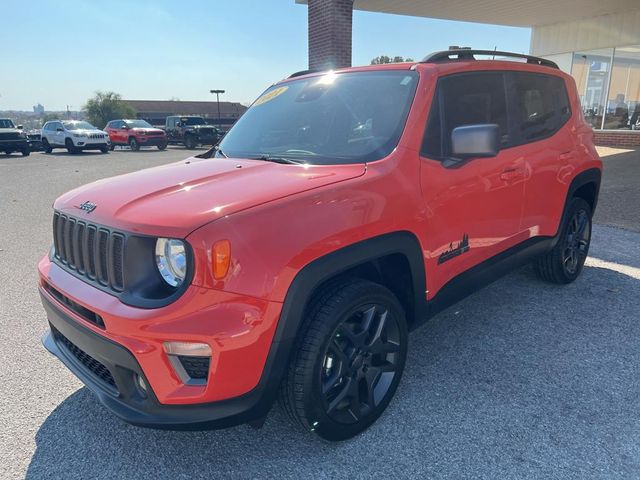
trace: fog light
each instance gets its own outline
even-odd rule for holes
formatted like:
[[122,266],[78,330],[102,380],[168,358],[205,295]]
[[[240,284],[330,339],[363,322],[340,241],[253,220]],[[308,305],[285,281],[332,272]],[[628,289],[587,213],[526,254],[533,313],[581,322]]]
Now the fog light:
[[148,388],[144,378],[136,373],[134,373],[134,383],[138,392],[141,396],[141,397],[146,398],[148,394]]
[[211,349],[209,345],[204,343],[188,342],[164,342],[164,351],[169,355],[190,356],[197,356],[204,357],[211,356]]

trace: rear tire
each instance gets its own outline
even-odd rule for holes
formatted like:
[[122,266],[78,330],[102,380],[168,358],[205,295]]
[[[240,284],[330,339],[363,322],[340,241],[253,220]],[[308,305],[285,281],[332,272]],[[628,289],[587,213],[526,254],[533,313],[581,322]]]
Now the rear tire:
[[314,296],[306,313],[300,336],[281,389],[280,400],[286,412],[297,424],[327,440],[336,441],[351,438],[368,428],[384,411],[394,394],[404,369],[407,350],[407,327],[403,309],[394,295],[381,285],[358,279],[348,279],[330,283]]
[[42,141],[43,151],[48,154],[52,153],[52,149],[53,150],[51,146],[46,138],[42,138]]
[[140,148],[139,144],[135,138],[136,137],[131,137],[129,140],[129,147],[130,147],[132,151],[139,151]]
[[570,203],[565,221],[561,228],[558,241],[552,250],[538,258],[534,263],[534,269],[539,277],[548,282],[558,284],[567,284],[573,282],[581,273],[587,256],[590,244],[592,227],[592,213],[590,205],[583,198],[573,198]]

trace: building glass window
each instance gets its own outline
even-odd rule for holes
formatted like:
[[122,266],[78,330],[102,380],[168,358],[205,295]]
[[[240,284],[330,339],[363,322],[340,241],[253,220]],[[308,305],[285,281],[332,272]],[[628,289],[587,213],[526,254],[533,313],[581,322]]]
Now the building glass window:
[[575,52],[573,58],[571,73],[576,82],[585,118],[594,128],[598,129],[602,128],[603,118],[606,108],[607,88],[609,81],[609,75],[611,67],[611,58],[614,50],[610,48],[583,52]]
[[615,49],[614,59],[610,82],[604,125],[604,129],[627,129],[640,130],[640,45],[635,46],[621,47]]

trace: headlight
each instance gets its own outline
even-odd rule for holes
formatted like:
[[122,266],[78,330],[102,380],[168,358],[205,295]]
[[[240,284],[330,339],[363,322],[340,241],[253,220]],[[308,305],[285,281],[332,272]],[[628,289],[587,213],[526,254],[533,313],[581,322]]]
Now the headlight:
[[173,287],[177,287],[184,281],[186,274],[187,262],[185,246],[183,241],[175,239],[159,238],[156,242],[155,254],[157,267],[159,272],[167,284]]
[[85,133],[73,133],[73,136],[79,138],[87,137],[87,134]]

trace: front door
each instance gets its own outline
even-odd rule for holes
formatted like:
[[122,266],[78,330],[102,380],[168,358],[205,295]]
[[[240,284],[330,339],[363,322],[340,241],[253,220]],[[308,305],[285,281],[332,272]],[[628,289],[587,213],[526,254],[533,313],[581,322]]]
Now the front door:
[[[455,277],[521,241],[520,225],[524,188],[524,159],[514,154],[509,123],[504,74],[500,72],[474,72],[449,75],[439,80],[428,121],[421,154],[421,182],[428,226],[423,239],[426,267],[430,279],[428,298],[432,298],[442,286]],[[471,159],[455,164],[446,161],[451,155],[451,132],[455,127],[475,124],[498,124],[501,134],[501,150],[496,157]]]

